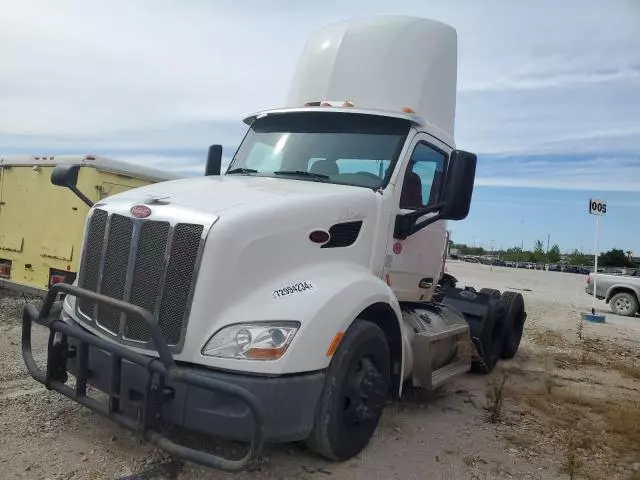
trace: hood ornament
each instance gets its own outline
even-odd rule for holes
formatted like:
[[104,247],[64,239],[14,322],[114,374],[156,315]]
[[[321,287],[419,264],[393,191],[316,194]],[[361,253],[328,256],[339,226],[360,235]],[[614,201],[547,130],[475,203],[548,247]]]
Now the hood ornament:
[[165,199],[171,198],[169,196],[165,196],[147,195],[144,200],[143,203],[147,205],[166,205],[170,203],[170,202]]

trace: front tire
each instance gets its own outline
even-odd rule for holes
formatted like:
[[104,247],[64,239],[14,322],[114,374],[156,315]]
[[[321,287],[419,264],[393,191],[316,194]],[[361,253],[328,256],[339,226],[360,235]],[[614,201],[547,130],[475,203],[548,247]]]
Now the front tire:
[[635,296],[629,293],[625,292],[621,292],[616,294],[611,298],[610,303],[611,309],[615,314],[623,316],[633,316],[637,313],[639,308],[638,301]]
[[306,443],[309,448],[320,455],[333,460],[344,461],[358,454],[366,447],[377,427],[385,405],[390,382],[390,353],[385,335],[377,325],[362,319],[356,319],[346,332],[330,364],[317,408],[313,429]]

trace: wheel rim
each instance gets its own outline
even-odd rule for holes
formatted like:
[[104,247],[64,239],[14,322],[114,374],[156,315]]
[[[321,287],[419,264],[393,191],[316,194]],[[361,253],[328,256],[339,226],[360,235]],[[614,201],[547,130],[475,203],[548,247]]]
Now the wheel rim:
[[363,357],[352,365],[346,378],[346,384],[342,398],[343,424],[348,429],[358,428],[363,423],[377,420],[383,409],[386,393],[386,384],[383,376],[369,357]]
[[631,303],[628,298],[621,297],[623,298],[618,298],[615,303],[616,309],[619,311],[626,312],[630,310],[631,308]]

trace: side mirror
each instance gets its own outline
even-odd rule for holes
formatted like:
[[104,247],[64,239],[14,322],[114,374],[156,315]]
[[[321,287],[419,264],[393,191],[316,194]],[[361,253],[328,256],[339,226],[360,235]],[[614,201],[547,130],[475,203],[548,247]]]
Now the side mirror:
[[58,164],[53,170],[51,177],[51,182],[53,185],[60,186],[69,187],[77,185],[78,176],[80,165],[72,165]]
[[[451,154],[442,197],[440,203],[405,214],[397,215],[394,228],[394,238],[402,240],[415,233],[423,228],[440,220],[461,220],[467,217],[470,209],[475,177],[477,158],[475,154],[455,149]],[[421,217],[431,213],[435,214],[426,219],[418,221]]]
[[220,175],[221,171],[222,151],[222,145],[211,145],[208,152],[207,161],[205,168],[205,176]]
[[470,210],[476,171],[477,159],[477,155],[467,152],[459,150],[454,150],[451,155],[445,185],[444,193],[442,201],[443,205],[440,211],[440,218],[448,220],[461,220],[466,218]]
[[93,202],[81,192],[77,189],[77,183],[80,165],[59,164],[54,169],[51,175],[51,182],[53,185],[67,187],[86,204],[90,207],[93,206]]

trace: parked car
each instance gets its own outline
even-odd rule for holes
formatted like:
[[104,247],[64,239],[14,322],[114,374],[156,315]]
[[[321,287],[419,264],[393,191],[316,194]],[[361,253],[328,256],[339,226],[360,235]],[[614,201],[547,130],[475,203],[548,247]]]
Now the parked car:
[[[610,306],[613,313],[624,316],[634,316],[640,310],[640,275],[638,269],[631,275],[619,275],[598,273],[596,284],[596,299],[605,300]],[[594,287],[594,278],[596,274],[590,272],[586,278],[585,292],[590,295],[593,295]]]

